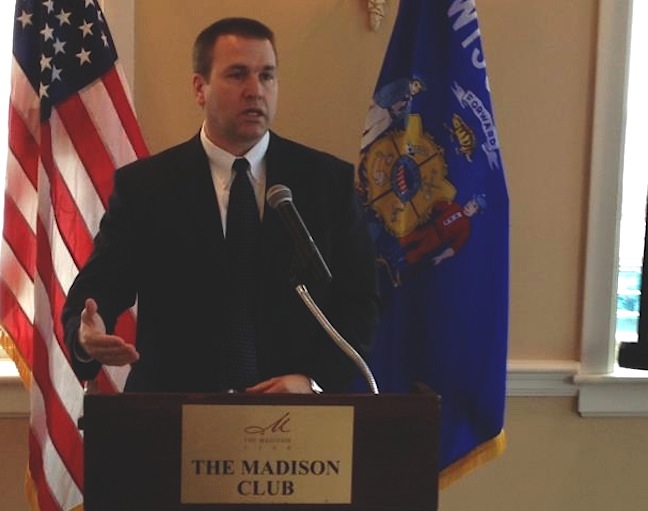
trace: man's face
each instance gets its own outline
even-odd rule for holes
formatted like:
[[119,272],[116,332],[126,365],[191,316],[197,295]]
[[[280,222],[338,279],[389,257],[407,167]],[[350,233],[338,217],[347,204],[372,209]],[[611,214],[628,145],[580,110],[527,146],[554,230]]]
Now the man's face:
[[217,38],[213,50],[212,67],[208,80],[196,73],[192,79],[197,103],[204,108],[207,136],[213,143],[235,155],[245,154],[267,131],[276,113],[278,90],[276,54],[269,40],[246,38],[234,35],[224,35]]

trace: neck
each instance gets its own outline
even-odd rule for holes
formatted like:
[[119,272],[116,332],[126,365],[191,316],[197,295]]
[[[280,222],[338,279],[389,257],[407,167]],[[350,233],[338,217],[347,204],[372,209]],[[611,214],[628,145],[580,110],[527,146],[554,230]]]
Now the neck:
[[265,133],[260,137],[253,140],[239,141],[240,142],[223,140],[216,138],[211,135],[207,126],[205,126],[205,134],[211,143],[233,155],[238,157],[244,155],[258,143],[265,135]]

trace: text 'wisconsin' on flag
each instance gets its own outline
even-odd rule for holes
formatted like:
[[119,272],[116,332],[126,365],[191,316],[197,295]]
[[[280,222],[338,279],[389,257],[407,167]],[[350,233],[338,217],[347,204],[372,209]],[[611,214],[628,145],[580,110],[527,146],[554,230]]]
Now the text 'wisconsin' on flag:
[[[11,95],[9,109],[9,152],[6,177],[3,240],[0,263],[0,341],[15,363],[30,394],[29,454],[27,480],[27,497],[33,509],[48,510],[83,509],[83,439],[76,423],[82,412],[83,387],[72,372],[59,318],[66,293],[80,267],[91,254],[93,239],[106,206],[115,169],[148,153],[132,108],[108,27],[96,0],[17,0],[15,8]],[[124,379],[124,370],[103,370],[98,379],[99,387],[105,390],[121,389]],[[117,327],[126,338],[134,339],[135,314],[126,314]]]
[[508,198],[491,101],[476,8],[473,0],[401,0],[393,31],[365,121],[356,183],[377,249],[384,311],[370,365],[383,392],[408,392],[414,382],[423,382],[441,396],[440,486],[445,486],[472,468],[502,452],[505,444],[503,432],[508,321]]

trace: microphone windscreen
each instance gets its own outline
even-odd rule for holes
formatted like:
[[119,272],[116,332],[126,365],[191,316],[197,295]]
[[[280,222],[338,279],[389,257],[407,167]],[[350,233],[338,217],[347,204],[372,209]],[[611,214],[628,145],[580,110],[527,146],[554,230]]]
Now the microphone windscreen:
[[287,201],[292,202],[292,193],[290,189],[284,185],[277,184],[270,187],[267,192],[266,197],[267,202],[274,210],[281,204]]

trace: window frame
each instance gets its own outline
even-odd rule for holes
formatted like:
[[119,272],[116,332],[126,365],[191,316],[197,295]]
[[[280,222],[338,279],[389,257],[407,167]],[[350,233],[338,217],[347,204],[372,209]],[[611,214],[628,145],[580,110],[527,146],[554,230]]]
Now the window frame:
[[630,47],[632,1],[600,0],[599,11],[598,42],[592,139],[591,168],[583,303],[583,320],[580,367],[573,381],[578,387],[578,411],[583,416],[648,416],[648,372],[616,367],[616,303],[620,209],[622,194],[623,154]]

